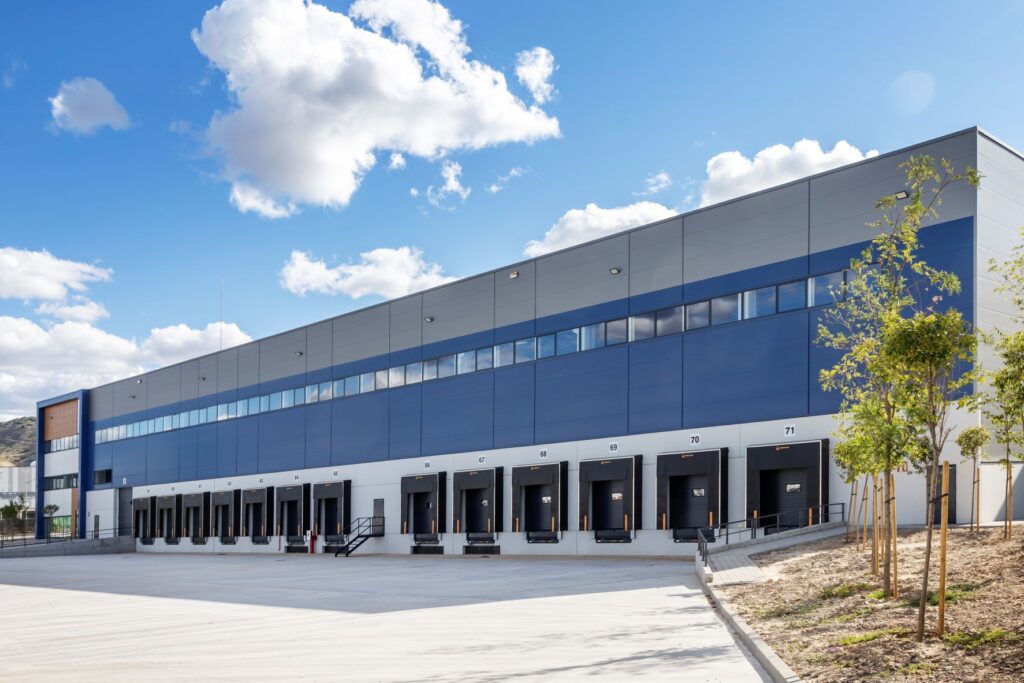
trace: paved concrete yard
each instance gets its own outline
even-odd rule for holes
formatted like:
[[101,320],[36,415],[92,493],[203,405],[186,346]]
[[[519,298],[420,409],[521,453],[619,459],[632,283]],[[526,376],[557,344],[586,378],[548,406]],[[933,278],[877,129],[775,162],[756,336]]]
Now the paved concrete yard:
[[687,561],[393,557],[225,556],[132,554],[0,560],[0,613],[7,625],[0,671],[2,680],[64,680],[189,679],[415,681],[622,679],[644,676],[655,680],[734,681],[763,679],[709,606]]

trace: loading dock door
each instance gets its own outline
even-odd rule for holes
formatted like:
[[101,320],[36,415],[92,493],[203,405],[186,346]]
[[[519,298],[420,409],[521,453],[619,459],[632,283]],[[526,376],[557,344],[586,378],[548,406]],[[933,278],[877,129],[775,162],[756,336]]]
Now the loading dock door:
[[132,500],[133,520],[134,525],[133,532],[133,536],[141,540],[145,543],[151,543],[154,536],[154,532],[156,527],[154,516],[155,510],[155,497],[146,497],[142,498],[136,498]]
[[242,527],[241,522],[241,491],[236,489],[227,491],[214,492],[211,499],[213,511],[211,535],[218,538],[222,544],[234,544]]
[[467,543],[494,543],[495,534],[502,530],[502,505],[503,467],[472,470],[455,472],[453,476],[453,527],[456,533],[467,533]]
[[178,510],[181,504],[180,496],[171,495],[157,497],[156,507],[157,527],[157,535],[165,540],[166,543],[178,543]]
[[580,529],[584,531],[593,530],[597,542],[631,542],[633,530],[642,528],[641,510],[642,484],[642,455],[581,461],[579,477],[579,505]]
[[559,541],[560,533],[568,529],[568,461],[512,467],[511,499],[512,531],[525,534],[528,543],[554,543]]
[[670,492],[669,498],[670,508],[668,523],[673,530],[681,532],[679,536],[693,540],[697,539],[697,529],[707,527],[709,518],[708,509],[708,477],[704,475],[683,475],[671,477],[669,482]]
[[[678,542],[693,542],[697,537],[697,531],[701,528],[709,529],[727,521],[724,516],[727,506],[728,448],[699,451],[660,454],[657,459],[656,508],[658,529],[672,530],[674,540]],[[707,540],[714,541],[714,534],[706,533]]]
[[336,542],[340,541],[350,522],[350,496],[351,484],[350,480],[319,483],[313,486],[314,510],[315,518],[313,531],[318,535],[323,535],[326,542]]
[[305,539],[305,533],[309,528],[310,484],[297,484],[296,485],[277,487],[275,499],[277,526],[275,530],[276,535],[284,536],[289,544],[304,543]]
[[242,491],[242,505],[243,535],[249,536],[254,544],[269,544],[269,536],[274,528],[274,487],[261,488]]
[[446,472],[439,472],[431,474],[406,476],[401,479],[402,522],[402,534],[413,534],[415,543],[437,544],[444,530],[446,500],[445,495]]
[[194,544],[201,544],[206,542],[206,538],[209,534],[210,505],[211,497],[209,492],[182,495],[182,536],[190,538]]
[[819,513],[819,506],[828,506],[828,439],[804,442],[777,444],[747,448],[747,517],[752,518],[756,510],[759,519],[758,526],[764,528],[766,533],[808,524],[808,508],[812,509],[812,522],[827,521],[827,514]]

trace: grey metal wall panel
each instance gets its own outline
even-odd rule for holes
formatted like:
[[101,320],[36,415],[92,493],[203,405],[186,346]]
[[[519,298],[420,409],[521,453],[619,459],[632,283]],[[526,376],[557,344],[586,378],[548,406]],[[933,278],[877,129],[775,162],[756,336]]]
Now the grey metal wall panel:
[[[810,252],[818,252],[859,242],[870,238],[873,234],[865,225],[878,217],[874,209],[876,201],[883,196],[897,192],[905,187],[905,171],[898,166],[911,155],[931,154],[935,159],[947,158],[960,170],[967,166],[976,164],[976,133],[967,133],[916,148],[904,154],[884,156],[858,165],[821,176],[810,181],[811,202],[810,211]],[[976,210],[976,192],[964,184],[953,188],[944,194],[939,220],[944,221],[974,215]]]
[[422,342],[423,317],[422,306],[422,295],[417,294],[413,296],[394,301],[389,304],[390,312],[390,352],[398,351],[419,346]]
[[107,419],[113,416],[113,386],[107,385],[89,391],[89,418],[92,420],[100,420]]
[[[1013,307],[1003,294],[995,291],[1000,282],[997,275],[989,271],[990,261],[1003,262],[1011,257],[1013,248],[1021,243],[1020,229],[1024,226],[1024,159],[994,141],[981,134],[978,139],[978,167],[983,176],[978,191],[978,212],[976,222],[976,324],[985,330],[1000,329],[1007,331],[1019,327],[1012,321]],[[978,351],[983,360],[992,361],[991,351],[984,347]]]
[[333,319],[333,361],[335,365],[350,362],[389,353],[389,310],[387,306],[377,306],[372,308],[355,312]]
[[629,233],[629,281],[630,295],[634,296],[677,286],[683,283],[683,218],[679,217]]
[[[536,314],[536,266],[534,262],[529,262],[499,271],[495,274],[495,326],[500,327],[532,320]],[[518,273],[514,280],[509,276],[514,272]]]
[[131,378],[113,383],[113,417],[146,410],[147,404],[147,391],[148,387],[145,381],[141,384],[136,381],[140,378]]
[[201,397],[214,394],[218,391],[218,365],[216,355],[210,355],[198,358],[198,374],[199,378],[198,387],[198,395]]
[[[629,293],[629,239],[628,235],[620,235],[540,258],[536,261],[537,275],[537,316],[541,317],[626,298]],[[617,276],[608,271],[614,267],[621,268],[623,272]]]
[[259,381],[259,357],[260,353],[259,348],[259,342],[253,342],[238,347],[238,387],[246,387],[256,385]]
[[295,330],[260,341],[260,381],[264,382],[305,373],[306,369],[306,327]]
[[331,367],[333,354],[333,329],[331,321],[326,321],[306,327],[306,372]]
[[235,347],[218,353],[216,356],[218,364],[217,383],[218,392],[234,390],[238,388],[238,351]]
[[198,360],[192,360],[181,363],[181,400],[190,400],[198,397]]
[[429,343],[491,329],[494,324],[494,277],[492,273],[481,276],[467,279],[427,292],[423,294],[423,317],[434,317],[433,322],[425,323],[423,329],[423,343]]
[[783,187],[685,216],[683,228],[684,280],[688,283],[773,263],[808,254],[808,187],[806,182]]
[[147,407],[152,408],[178,402],[181,395],[181,365],[175,365],[151,372],[143,377],[144,384],[147,385]]

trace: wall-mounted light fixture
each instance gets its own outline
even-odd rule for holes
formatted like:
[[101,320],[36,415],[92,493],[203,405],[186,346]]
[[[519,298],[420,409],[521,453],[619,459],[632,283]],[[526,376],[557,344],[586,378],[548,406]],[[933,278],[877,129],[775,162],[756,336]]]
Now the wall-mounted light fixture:
[[142,384],[143,380],[140,378],[136,380],[137,385],[138,384]]
[[895,193],[894,196],[896,200],[903,200],[909,197],[908,191],[902,190]]
[[295,351],[295,356],[303,356],[303,351]]
[[131,400],[136,398],[136,395],[132,394],[134,395],[130,395]]
[[201,376],[200,375],[199,380],[205,382],[207,378],[205,376]]
[[621,274],[622,270],[620,267],[613,267],[609,269],[609,272],[614,275],[618,275]]
[[432,316],[425,316],[424,319],[425,322],[430,323],[434,321],[434,317]]
[[519,272],[517,271],[511,271],[509,274],[509,279],[517,279],[519,276]]

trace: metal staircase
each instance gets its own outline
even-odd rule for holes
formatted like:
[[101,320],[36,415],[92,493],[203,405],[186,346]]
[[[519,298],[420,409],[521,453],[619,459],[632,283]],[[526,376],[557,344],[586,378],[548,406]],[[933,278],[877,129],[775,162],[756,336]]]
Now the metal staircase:
[[348,557],[370,538],[384,537],[385,519],[382,515],[378,517],[362,517],[352,521],[345,530],[340,543],[330,543],[330,549],[335,551],[335,557],[343,554]]

